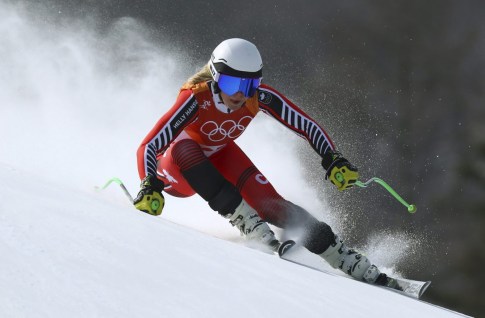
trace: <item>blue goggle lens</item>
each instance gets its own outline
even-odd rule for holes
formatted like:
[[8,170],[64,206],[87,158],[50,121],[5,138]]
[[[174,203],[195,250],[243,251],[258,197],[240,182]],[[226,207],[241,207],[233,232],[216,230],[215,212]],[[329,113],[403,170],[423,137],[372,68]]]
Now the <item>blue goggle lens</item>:
[[261,78],[243,78],[235,77],[223,74],[220,74],[218,81],[218,86],[225,94],[229,95],[233,95],[240,91],[244,94],[245,97],[252,97],[261,83]]

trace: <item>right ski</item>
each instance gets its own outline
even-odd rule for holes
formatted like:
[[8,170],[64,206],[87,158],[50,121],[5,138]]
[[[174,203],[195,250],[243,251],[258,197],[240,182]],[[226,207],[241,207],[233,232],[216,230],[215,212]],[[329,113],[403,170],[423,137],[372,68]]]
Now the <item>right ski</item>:
[[[326,269],[320,257],[313,254],[301,246],[300,246],[291,240],[280,243],[278,250],[278,254],[280,258],[293,263],[331,275],[337,275],[331,272]],[[388,277],[387,285],[371,285],[391,290],[406,296],[418,299],[422,296],[431,283],[430,281],[419,281],[407,279]],[[352,277],[348,276],[348,278],[353,279]]]

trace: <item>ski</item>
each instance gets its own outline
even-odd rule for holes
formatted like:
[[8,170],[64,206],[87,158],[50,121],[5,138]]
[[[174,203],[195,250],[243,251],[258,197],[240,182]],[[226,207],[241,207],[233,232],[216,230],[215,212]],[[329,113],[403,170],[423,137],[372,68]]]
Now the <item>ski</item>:
[[[337,275],[329,271],[320,257],[308,251],[303,247],[297,244],[291,239],[280,244],[277,252],[280,258],[287,261],[315,270],[331,275]],[[421,281],[391,277],[389,276],[388,285],[371,285],[382,288],[410,297],[418,299],[422,296],[431,283],[430,281]]]

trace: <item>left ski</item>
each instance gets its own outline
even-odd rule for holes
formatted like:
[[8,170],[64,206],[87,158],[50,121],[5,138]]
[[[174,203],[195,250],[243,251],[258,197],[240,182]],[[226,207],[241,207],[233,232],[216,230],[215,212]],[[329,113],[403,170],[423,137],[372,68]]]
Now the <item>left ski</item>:
[[[279,257],[287,261],[312,269],[332,275],[336,275],[326,269],[320,257],[309,252],[304,248],[300,246],[293,241],[289,240],[284,242],[279,245],[278,252]],[[389,278],[388,284],[393,285],[397,282],[397,287],[390,286],[372,285],[390,290],[406,296],[418,299],[422,296],[431,283],[429,280],[425,282],[407,279],[395,278]]]

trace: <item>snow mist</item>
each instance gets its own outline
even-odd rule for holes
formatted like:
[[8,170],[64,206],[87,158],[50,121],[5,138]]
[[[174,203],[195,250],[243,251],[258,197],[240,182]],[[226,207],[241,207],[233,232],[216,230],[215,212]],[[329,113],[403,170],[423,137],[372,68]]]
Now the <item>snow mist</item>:
[[[173,103],[181,85],[199,66],[192,61],[198,57],[183,55],[184,48],[176,48],[169,42],[150,38],[151,31],[138,21],[131,18],[122,18],[102,27],[95,17],[76,20],[62,17],[62,13],[50,12],[45,8],[28,6],[20,2],[16,4],[0,4],[0,122],[0,162],[9,164],[35,175],[49,176],[53,181],[84,191],[93,191],[94,185],[101,185],[112,176],[121,177],[134,196],[138,189],[138,178],[135,153],[140,142],[159,118]],[[317,192],[304,179],[297,153],[296,136],[265,115],[260,114],[237,142],[285,198],[303,206],[320,219],[324,220],[338,231],[342,230],[337,215],[329,211],[325,203],[317,199]],[[213,235],[232,240],[240,240],[237,231],[213,211],[197,196],[185,200],[167,196],[163,217]],[[130,204],[115,185],[100,194],[117,206]],[[390,264],[401,257],[397,254],[383,263]],[[207,60],[212,48],[206,48]]]

